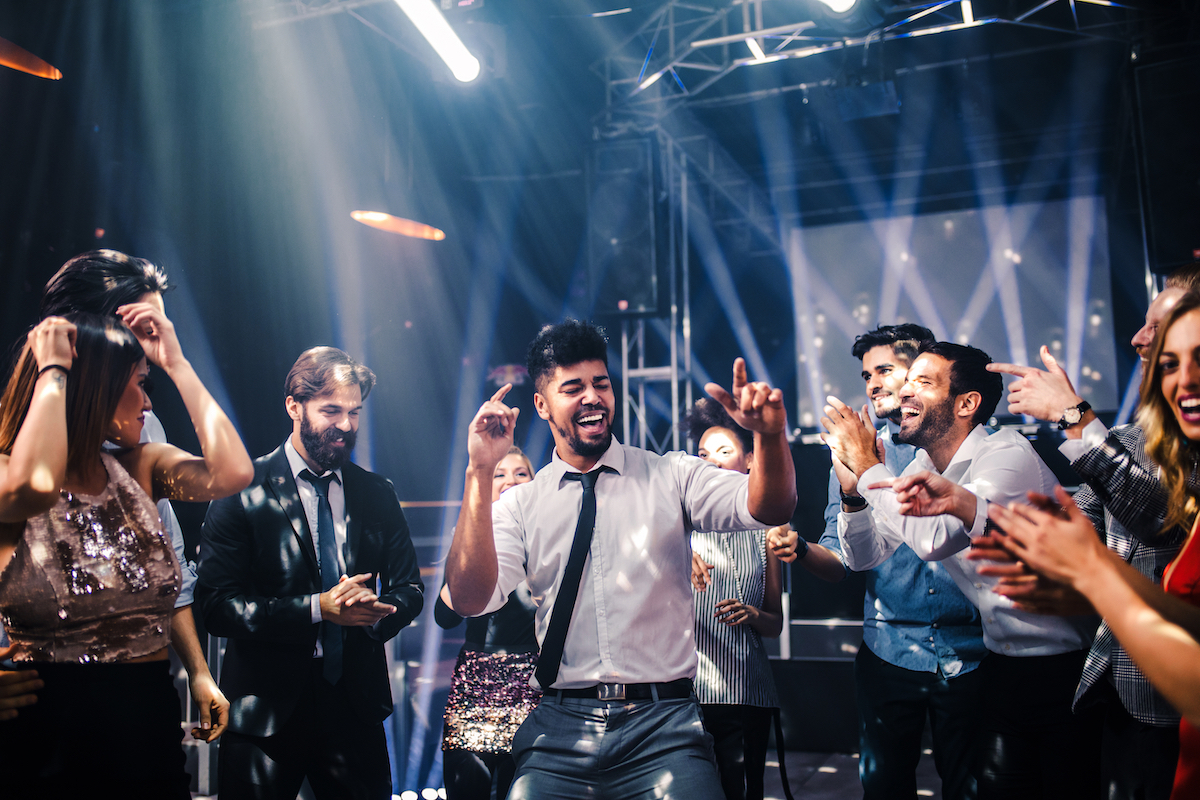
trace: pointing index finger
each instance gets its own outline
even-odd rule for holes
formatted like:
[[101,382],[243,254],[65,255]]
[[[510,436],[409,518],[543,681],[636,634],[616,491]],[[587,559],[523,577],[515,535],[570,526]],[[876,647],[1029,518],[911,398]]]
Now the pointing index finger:
[[503,386],[492,396],[491,401],[494,402],[501,402],[511,389],[512,389],[513,383],[508,383]]
[[1032,372],[1037,371],[1036,368],[1009,363],[997,362],[993,362],[986,365],[986,369],[991,372],[996,372],[1008,374],[1020,377],[1024,377]]

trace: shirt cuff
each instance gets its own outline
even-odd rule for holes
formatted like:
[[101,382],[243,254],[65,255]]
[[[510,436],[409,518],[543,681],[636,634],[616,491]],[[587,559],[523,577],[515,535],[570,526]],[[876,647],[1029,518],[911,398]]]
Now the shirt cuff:
[[984,497],[976,495],[976,512],[974,522],[966,534],[973,540],[986,534],[986,527],[988,519],[987,512],[988,502]]
[[864,472],[857,482],[857,489],[860,495],[866,498],[872,505],[876,505],[875,498],[883,489],[870,490],[866,488],[873,484],[896,477],[884,464],[880,463],[872,466]]
[[1066,439],[1059,447],[1060,452],[1071,462],[1078,460],[1084,453],[1105,441],[1108,434],[1107,426],[1097,417],[1083,428],[1082,437],[1078,439]]
[[316,623],[322,622],[319,594],[314,594],[310,596],[310,612],[311,622]]

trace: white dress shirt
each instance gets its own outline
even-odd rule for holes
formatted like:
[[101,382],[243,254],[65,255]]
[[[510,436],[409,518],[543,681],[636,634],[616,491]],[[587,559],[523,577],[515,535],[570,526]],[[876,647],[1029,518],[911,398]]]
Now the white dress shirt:
[[[321,551],[318,536],[318,496],[310,481],[300,477],[300,473],[310,468],[295,449],[289,435],[284,448],[297,488],[309,529],[313,545],[319,561]],[[346,539],[345,495],[342,483],[342,474],[340,468],[333,471],[337,478],[329,483],[328,495],[334,526],[336,548],[339,562],[337,569],[339,576],[345,573],[345,563],[344,550]],[[318,624],[322,620],[318,593],[310,596],[311,621]],[[320,637],[318,637],[314,657],[321,657],[323,653]],[[325,473],[315,477],[323,477]]]
[[[900,515],[898,502],[892,489],[868,489],[869,485],[894,476],[883,464],[873,466],[859,478],[858,489],[871,505],[864,511],[838,514],[838,533],[847,567],[857,571],[874,568],[890,557],[900,544],[906,544],[923,560],[941,560],[962,592],[981,610],[984,643],[990,651],[1011,656],[1044,656],[1088,648],[1097,626],[1095,616],[1068,618],[1034,614],[1015,609],[1011,601],[992,592],[1000,579],[978,575],[977,564],[964,558],[971,541],[985,533],[988,503],[1026,502],[1029,490],[1052,496],[1057,481],[1026,439],[1014,430],[1002,430],[989,436],[983,426],[976,426],[965,439],[942,475],[977,496],[976,514],[969,528],[953,515],[918,517]],[[921,450],[902,474],[906,476],[924,470],[938,472],[925,450]]]
[[[694,530],[731,531],[763,528],[748,510],[748,477],[678,451],[661,456],[614,441],[594,469],[609,468],[596,483],[597,513],[595,530],[568,633],[556,688],[578,688],[602,683],[648,683],[695,677],[697,662],[694,631],[690,535]],[[521,581],[527,578],[537,610],[536,631],[539,642],[544,640],[569,554],[582,501],[582,483],[562,477],[573,470],[554,453],[551,463],[539,471],[533,481],[512,487],[493,506],[493,522],[499,570],[497,585],[484,614],[497,610]]]

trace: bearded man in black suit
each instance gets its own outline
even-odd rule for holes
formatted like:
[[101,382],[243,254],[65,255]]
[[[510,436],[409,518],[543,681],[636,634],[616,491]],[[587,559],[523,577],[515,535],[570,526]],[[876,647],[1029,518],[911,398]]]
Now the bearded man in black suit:
[[196,597],[209,633],[228,638],[220,686],[231,702],[230,723],[218,756],[220,798],[295,798],[305,776],[319,798],[391,798],[390,768],[382,722],[393,708],[384,645],[419,614],[423,604],[423,587],[407,526],[391,481],[349,463],[363,403],[375,382],[374,373],[334,347],[316,347],[303,353],[287,375],[285,406],[294,428],[282,447],[255,462],[255,481],[242,493],[210,504],[203,530],[203,544]]

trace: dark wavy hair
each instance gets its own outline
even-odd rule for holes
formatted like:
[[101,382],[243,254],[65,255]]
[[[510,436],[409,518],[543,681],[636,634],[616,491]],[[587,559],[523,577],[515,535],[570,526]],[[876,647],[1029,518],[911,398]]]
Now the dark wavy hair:
[[[129,329],[114,315],[72,313],[65,316],[76,326],[76,356],[67,376],[66,408],[69,470],[78,470],[98,459],[118,404],[135,368],[144,355],[143,349]],[[0,402],[0,452],[10,454],[30,406],[38,376],[38,366],[27,341],[18,358]]]
[[51,316],[64,316],[78,312],[97,314],[105,316],[113,315],[120,306],[136,302],[147,293],[164,293],[171,287],[164,272],[150,261],[113,250],[96,250],[83,253],[67,261],[47,283],[43,292],[40,313],[41,320]]
[[948,342],[935,342],[922,348],[917,355],[930,354],[939,356],[951,362],[951,369],[949,393],[951,398],[973,391],[980,394],[981,402],[972,419],[974,425],[985,423],[993,414],[1003,394],[1003,382],[1001,374],[988,371],[985,367],[993,361],[988,354],[975,347]]
[[891,348],[896,357],[910,365],[922,348],[934,343],[936,339],[931,331],[925,327],[910,323],[903,323],[895,325],[885,325],[857,336],[851,350],[855,359],[861,360],[868,351],[878,346],[887,346]]
[[1177,525],[1189,527],[1200,509],[1194,490],[1189,488],[1189,480],[1197,465],[1198,445],[1187,438],[1180,427],[1169,399],[1164,397],[1162,390],[1162,368],[1159,362],[1164,349],[1165,338],[1171,327],[1187,314],[1200,308],[1200,294],[1189,292],[1178,301],[1161,322],[1142,376],[1137,423],[1145,435],[1145,453],[1161,468],[1161,480],[1168,493],[1168,511],[1163,528],[1163,532]]
[[301,354],[290,370],[285,381],[285,397],[289,396],[302,404],[313,398],[325,394],[338,386],[358,385],[364,402],[376,383],[376,376],[371,370],[341,350],[330,346],[319,346],[310,349]]
[[709,398],[701,398],[685,415],[680,424],[688,433],[689,438],[698,444],[705,432],[714,427],[719,427],[732,431],[742,444],[745,453],[749,454],[754,452],[754,437],[752,432],[745,429],[736,423],[721,404]]
[[569,318],[558,324],[545,326],[529,346],[526,358],[526,365],[537,392],[543,392],[546,382],[558,367],[567,367],[585,361],[597,360],[603,362],[607,369],[607,339],[603,328],[592,323]]

